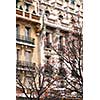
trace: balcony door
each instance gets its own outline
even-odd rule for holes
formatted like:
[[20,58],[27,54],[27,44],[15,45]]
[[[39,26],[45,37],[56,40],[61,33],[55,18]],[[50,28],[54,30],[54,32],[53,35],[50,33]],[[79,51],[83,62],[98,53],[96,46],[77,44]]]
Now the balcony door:
[[25,51],[25,61],[27,62],[31,62],[31,52],[29,51]]
[[25,40],[28,41],[29,41],[30,29],[29,27],[25,27]]
[[16,60],[19,60],[20,56],[20,51],[21,50],[17,49],[16,54],[17,55]]
[[19,25],[16,25],[16,38],[19,38]]
[[20,63],[20,56],[21,54],[20,49],[17,49],[16,52],[16,61],[17,65],[20,65],[21,61]]
[[31,66],[31,52],[29,51],[25,51],[25,59],[26,65]]

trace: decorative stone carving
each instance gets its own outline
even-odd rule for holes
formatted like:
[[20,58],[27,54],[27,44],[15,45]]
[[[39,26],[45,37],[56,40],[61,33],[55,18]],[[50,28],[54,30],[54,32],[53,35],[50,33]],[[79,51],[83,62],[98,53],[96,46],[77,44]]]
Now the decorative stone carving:
[[34,27],[35,28],[35,32],[38,33],[41,31],[40,26],[40,24],[36,24]]

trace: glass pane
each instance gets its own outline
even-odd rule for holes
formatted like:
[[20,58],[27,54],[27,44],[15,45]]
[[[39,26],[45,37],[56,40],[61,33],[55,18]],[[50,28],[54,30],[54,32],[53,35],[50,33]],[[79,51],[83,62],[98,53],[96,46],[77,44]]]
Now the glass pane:
[[19,32],[19,27],[20,26],[16,25],[16,34],[20,33]]
[[20,55],[20,51],[21,50],[17,49],[17,58],[15,59],[19,60]]
[[28,40],[29,38],[29,31],[30,29],[26,27],[25,30],[25,40]]

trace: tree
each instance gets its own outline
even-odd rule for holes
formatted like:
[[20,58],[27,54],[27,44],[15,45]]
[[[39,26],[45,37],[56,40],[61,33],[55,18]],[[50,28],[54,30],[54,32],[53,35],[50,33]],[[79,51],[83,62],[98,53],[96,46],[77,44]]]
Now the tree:
[[[83,71],[83,41],[82,26],[79,26],[79,23],[74,20],[74,18],[72,18],[72,22],[74,30],[73,31],[69,31],[69,34],[71,34],[71,39],[68,35],[66,36],[65,34],[66,39],[65,44],[66,45],[60,44],[60,48],[58,48],[58,49],[53,46],[53,43],[51,46],[52,50],[54,50],[59,57],[60,58],[60,62],[62,66],[62,67],[59,68],[59,70],[60,70],[58,75],[59,75],[61,80],[65,82],[64,83],[67,83],[64,85],[63,83],[63,88],[64,87],[66,91],[64,92],[68,92],[68,90],[70,94],[74,94],[73,93],[77,95],[75,96],[83,97],[83,73],[82,75]],[[79,28],[77,28],[76,23],[78,23]],[[67,72],[66,70],[67,68]]]
[[[61,81],[59,82],[62,84],[60,84],[64,89],[64,96],[66,96],[66,93],[72,95],[76,96],[77,98],[77,96],[83,98],[83,38],[82,29],[82,25],[80,25],[79,19],[79,15],[77,20],[72,16],[71,22],[73,31],[68,31],[68,33],[64,35],[65,39],[66,39],[65,44],[65,45],[60,41],[59,40],[58,48],[57,48],[52,44],[54,43],[50,44],[49,42],[49,46],[59,57],[59,68],[57,72],[57,77],[58,77],[56,81],[57,82]],[[52,92],[51,94],[52,94],[57,97],[62,97],[62,91],[60,90],[56,92],[54,88],[49,92],[53,91]],[[43,17],[43,22],[42,26],[41,33],[42,34],[44,27],[45,23],[44,22],[44,14]],[[55,88],[58,88],[58,85],[55,85]],[[53,65],[51,64],[50,64],[51,66]]]
[[27,70],[23,70],[24,72],[24,77],[23,75],[24,79],[24,83],[22,80],[20,77],[21,77],[21,73],[18,73],[18,67],[22,67],[18,65],[17,66],[17,71],[16,76],[17,74],[16,79],[17,86],[19,85],[20,88],[25,95],[28,100],[35,100],[33,99],[38,100],[40,100],[41,97],[42,99],[45,94],[46,96],[46,93],[53,84],[55,80],[56,82],[57,78],[55,75],[55,73],[53,73],[53,69],[49,64],[45,64],[45,65],[41,67],[42,66],[35,67],[37,66],[33,66],[31,67],[27,66]]
[[[74,95],[78,96],[83,97],[83,74],[82,76],[83,70],[83,41],[82,26],[81,26],[78,28],[77,29],[76,23],[80,24],[74,20],[74,18],[71,19],[73,25],[72,27],[74,28],[73,31],[69,31],[70,36],[66,35],[65,36],[66,40],[65,45],[64,45],[60,43],[56,49],[52,42],[51,46],[49,43],[49,47],[59,56],[59,62],[60,64],[58,69],[55,69],[58,71],[55,71],[55,70],[52,64],[47,62],[44,66],[40,66],[36,67],[32,66],[34,67],[34,70],[31,70],[28,66],[29,77],[27,78],[29,78],[28,82],[29,86],[28,86],[22,82],[19,76],[15,79],[17,79],[17,85],[18,83],[22,90],[22,91],[29,100],[35,99],[40,100],[48,91],[49,97],[53,95],[55,97],[62,97],[62,95],[63,93],[63,96],[66,97],[66,94]],[[44,30],[44,13],[43,15],[42,27],[40,33],[41,35]],[[63,91],[58,89],[59,87],[64,89]],[[24,74],[25,79],[27,76],[27,74]],[[55,83],[60,83],[60,84],[58,87],[58,84],[53,84]],[[56,88],[57,90],[55,90]]]

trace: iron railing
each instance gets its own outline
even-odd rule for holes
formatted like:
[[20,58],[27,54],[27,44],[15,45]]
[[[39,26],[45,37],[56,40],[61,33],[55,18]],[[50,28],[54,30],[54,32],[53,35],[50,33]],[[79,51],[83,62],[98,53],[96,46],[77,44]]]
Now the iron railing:
[[19,70],[23,70],[30,71],[28,70],[32,71],[35,70],[35,63],[25,61],[17,60],[16,63],[16,69]]
[[22,42],[30,44],[35,45],[34,41],[35,39],[31,37],[21,35],[17,34],[16,36],[16,40]]

